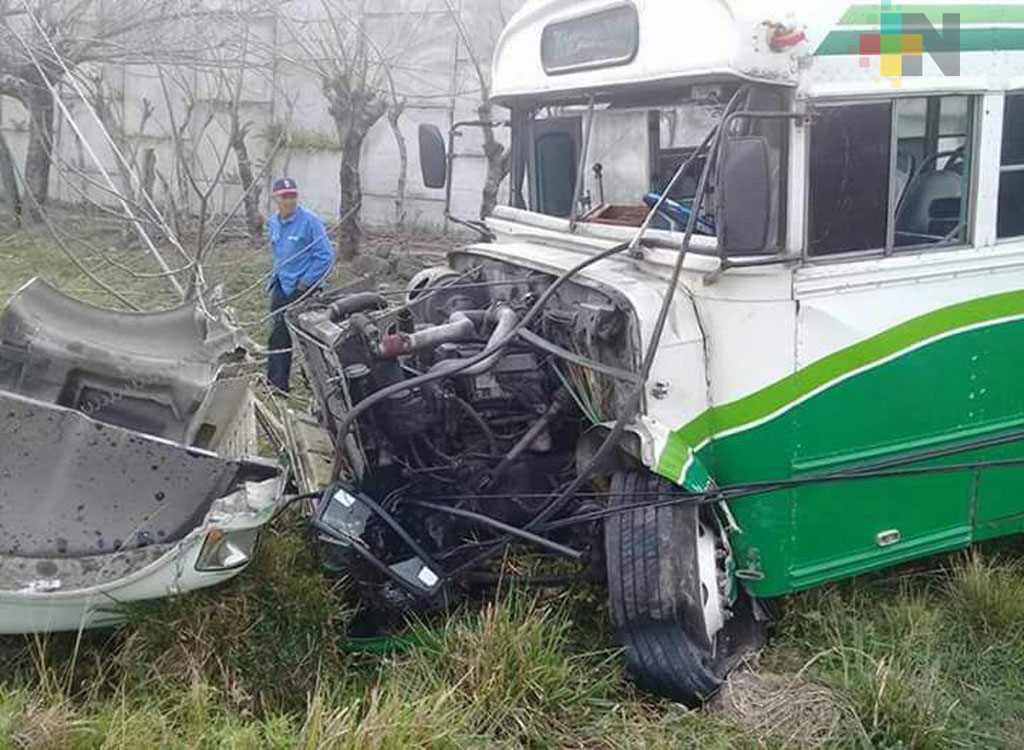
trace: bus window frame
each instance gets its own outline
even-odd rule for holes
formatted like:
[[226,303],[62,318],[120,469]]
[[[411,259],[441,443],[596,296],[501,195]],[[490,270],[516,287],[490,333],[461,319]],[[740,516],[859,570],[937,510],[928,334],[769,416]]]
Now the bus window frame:
[[998,154],[999,162],[997,166],[997,181],[995,187],[995,195],[997,204],[994,216],[993,237],[994,244],[998,245],[1024,242],[1024,233],[1020,234],[1001,237],[998,236],[998,198],[1003,174],[1008,173],[1024,171],[1024,161],[1017,164],[1007,165],[1003,163],[1002,134],[1006,124],[1005,115],[1006,100],[1010,97],[1024,97],[1024,88],[1015,88],[1002,91],[1003,101],[1003,108],[999,118],[999,143]]
[[[812,121],[804,145],[806,198],[803,208],[801,260],[803,264],[816,265],[895,257],[905,255],[932,253],[976,248],[978,225],[977,198],[978,190],[980,142],[984,109],[981,105],[982,95],[976,90],[915,90],[896,94],[888,92],[883,96],[825,97],[807,100],[807,113]],[[890,103],[890,145],[888,179],[888,204],[885,247],[821,255],[811,255],[809,251],[813,192],[813,187],[810,183],[811,163],[811,143],[814,137],[813,120],[817,109],[880,103]],[[968,130],[969,178],[966,213],[967,225],[963,240],[902,246],[895,246],[896,176],[895,164],[897,159],[899,100],[941,97],[965,96],[968,101]]]

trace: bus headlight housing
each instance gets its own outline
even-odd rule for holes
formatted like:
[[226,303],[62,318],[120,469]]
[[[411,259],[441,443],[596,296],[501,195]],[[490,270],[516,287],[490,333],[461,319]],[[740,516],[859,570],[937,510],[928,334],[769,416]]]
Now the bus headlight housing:
[[259,533],[259,528],[234,531],[213,530],[208,533],[195,565],[196,571],[207,572],[229,570],[244,566],[251,561]]

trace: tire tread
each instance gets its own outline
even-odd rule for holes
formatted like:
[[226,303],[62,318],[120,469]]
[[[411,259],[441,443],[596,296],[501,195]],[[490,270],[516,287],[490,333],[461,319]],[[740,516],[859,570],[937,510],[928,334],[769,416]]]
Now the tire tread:
[[[696,509],[672,506],[655,509],[649,508],[638,509],[611,516],[606,520],[605,542],[608,571],[609,610],[625,652],[628,672],[640,688],[692,705],[699,705],[717,692],[722,680],[712,667],[710,654],[690,638],[680,621],[677,592],[664,590],[661,579],[664,555],[672,554],[674,550],[664,548],[668,537],[659,531],[673,529],[680,513],[697,513]],[[612,479],[613,502],[621,504],[635,503],[637,498],[664,491],[672,486],[665,480],[647,472],[632,471],[616,473]]]

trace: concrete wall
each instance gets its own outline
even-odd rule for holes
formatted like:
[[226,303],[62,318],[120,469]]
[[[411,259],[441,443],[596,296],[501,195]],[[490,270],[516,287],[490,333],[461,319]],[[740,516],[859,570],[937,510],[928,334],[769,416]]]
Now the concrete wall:
[[[269,183],[273,177],[286,174],[298,180],[304,202],[328,221],[338,215],[340,150],[334,121],[329,114],[316,69],[321,48],[316,44],[325,13],[320,0],[302,0],[281,4],[275,13],[240,17],[235,28],[201,30],[197,33],[224,34],[237,39],[242,24],[251,42],[247,48],[243,94],[245,120],[251,122],[250,152],[257,168],[266,163],[279,130],[287,124],[291,144],[279,151],[268,168],[263,195],[264,210],[269,211]],[[406,219],[417,222],[442,224],[445,190],[423,188],[416,145],[419,124],[435,123],[447,134],[451,122],[477,119],[480,83],[444,0],[369,0],[365,21],[366,35],[386,60],[397,93],[407,106],[398,124],[408,149]],[[171,134],[172,120],[155,66],[107,66],[101,70],[132,148],[155,150],[158,171],[170,183],[175,202],[197,207],[195,196],[176,182]],[[80,139],[59,112],[57,116],[56,155],[51,180],[51,197],[73,203],[87,200],[116,203],[82,140],[88,143],[120,187],[124,187],[116,159],[94,119],[71,86],[62,85],[62,94],[82,135]],[[178,77],[199,95],[187,133],[201,189],[208,185],[226,143],[228,128],[223,103],[226,94],[201,70],[177,70],[164,81]],[[385,116],[371,130],[362,153],[363,222],[387,225],[395,221],[399,160],[395,137]],[[479,130],[471,129],[457,141],[451,199],[452,214],[473,218],[478,214],[485,169]],[[521,4],[521,0],[452,0],[488,76],[491,50],[505,19]],[[0,127],[21,167],[27,145],[28,115],[16,100],[0,97]],[[217,212],[229,211],[241,196],[234,157],[230,157],[210,205]],[[184,107],[173,79],[169,85],[175,122],[180,125]],[[144,100],[149,100],[154,110],[143,132],[139,130]],[[155,191],[157,203],[165,206],[170,196],[159,180]],[[211,111],[209,126],[199,131]],[[506,129],[498,135],[507,142]]]

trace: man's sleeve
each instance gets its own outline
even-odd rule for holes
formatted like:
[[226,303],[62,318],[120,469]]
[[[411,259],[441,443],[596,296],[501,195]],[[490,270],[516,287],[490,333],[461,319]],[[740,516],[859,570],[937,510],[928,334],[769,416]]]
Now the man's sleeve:
[[313,287],[322,281],[333,266],[335,258],[335,251],[327,235],[325,227],[318,217],[313,217],[310,224],[313,236],[311,240],[312,260],[300,281],[304,287]]

